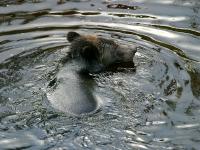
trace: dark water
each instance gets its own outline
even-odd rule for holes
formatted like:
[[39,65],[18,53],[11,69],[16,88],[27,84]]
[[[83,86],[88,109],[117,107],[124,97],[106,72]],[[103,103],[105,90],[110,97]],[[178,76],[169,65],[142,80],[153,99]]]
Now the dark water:
[[[196,150],[200,149],[200,23],[200,0],[140,0],[118,1],[114,0],[102,1],[83,0],[71,1],[41,0],[32,1],[28,0],[17,1],[13,0],[0,0],[0,7],[0,149],[122,149],[187,149]],[[56,110],[49,102],[47,96],[47,88],[49,84],[63,67],[61,63],[66,56],[69,49],[69,44],[66,40],[66,33],[70,31],[74,31],[84,34],[94,34],[111,39],[123,44],[137,45],[139,48],[134,59],[136,71],[125,69],[124,71],[106,72],[94,75],[92,81],[89,79],[85,80],[86,84],[92,84],[92,88],[101,96],[102,104],[94,114],[75,116]]]

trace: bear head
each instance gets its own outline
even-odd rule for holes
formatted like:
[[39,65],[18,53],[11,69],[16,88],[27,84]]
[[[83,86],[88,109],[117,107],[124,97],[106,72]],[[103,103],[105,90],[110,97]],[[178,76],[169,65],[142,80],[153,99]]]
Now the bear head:
[[70,50],[70,54],[72,58],[81,60],[82,64],[86,67],[84,67],[87,71],[92,72],[98,72],[113,64],[128,63],[133,63],[133,58],[136,52],[136,46],[132,46],[122,45],[117,43],[112,40],[103,38],[97,36],[89,35],[80,35],[79,33],[75,32],[69,32],[67,35],[67,39],[71,44]]

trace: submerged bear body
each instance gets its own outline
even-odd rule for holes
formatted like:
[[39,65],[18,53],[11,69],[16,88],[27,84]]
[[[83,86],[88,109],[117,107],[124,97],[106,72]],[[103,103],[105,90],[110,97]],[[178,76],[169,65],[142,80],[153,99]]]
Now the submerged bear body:
[[92,77],[88,73],[84,73],[80,70],[86,70],[91,73],[96,73],[105,70],[109,66],[116,63],[119,64],[126,62],[127,63],[133,63],[133,57],[136,51],[135,46],[129,47],[124,45],[120,45],[116,43],[112,40],[106,39],[100,37],[87,35],[88,36],[81,35],[75,32],[69,32],[67,35],[67,39],[71,44],[70,48],[69,55],[71,59],[60,69],[52,83],[50,83],[51,87],[47,96],[53,107],[61,111],[77,115],[92,113],[98,110],[103,104],[102,98],[95,89],[99,89]]
[[72,61],[68,62],[60,69],[56,75],[56,78],[53,79],[48,86],[49,90],[47,94],[48,100],[49,100],[53,107],[60,111],[68,113],[74,115],[88,114],[94,112],[98,110],[102,104],[101,105],[100,95],[99,97],[97,93],[95,93],[95,81],[89,76],[84,75],[86,74],[80,74],[79,71],[81,68],[80,63],[75,61]]

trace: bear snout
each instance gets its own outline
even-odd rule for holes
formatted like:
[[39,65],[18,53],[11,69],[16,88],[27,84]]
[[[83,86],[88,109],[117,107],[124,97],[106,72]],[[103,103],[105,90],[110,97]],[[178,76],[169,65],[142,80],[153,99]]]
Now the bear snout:
[[123,62],[128,62],[133,61],[133,58],[135,54],[137,51],[136,46],[130,46],[124,45],[120,45],[116,51],[117,53],[118,61]]

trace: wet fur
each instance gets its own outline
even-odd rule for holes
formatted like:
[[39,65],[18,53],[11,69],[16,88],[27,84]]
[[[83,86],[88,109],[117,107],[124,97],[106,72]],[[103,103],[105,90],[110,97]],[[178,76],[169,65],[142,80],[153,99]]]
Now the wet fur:
[[86,35],[80,35],[79,33],[75,32],[70,32],[66,35],[68,40],[71,44],[70,50],[70,54],[72,58],[81,60],[84,65],[83,69],[84,68],[90,72],[98,72],[114,64],[127,63],[133,64],[133,58],[136,51],[136,47],[132,48],[124,45],[124,46],[118,44],[112,40],[107,39],[89,35],[85,36]]
[[84,36],[79,34],[75,32],[70,32],[66,35],[68,40],[71,44],[70,49],[70,58],[65,64],[58,72],[55,79],[49,83],[49,92],[46,94],[53,107],[61,111],[66,112],[70,114],[76,115],[87,114],[93,113],[99,110],[99,109],[103,104],[100,96],[95,91],[95,82],[88,72],[94,72],[96,73],[103,70],[107,70],[110,66],[111,71],[116,71],[118,66],[124,64],[129,66],[133,63],[132,59],[134,55],[135,51],[130,49],[128,47],[119,45],[112,40],[101,38],[94,36]]

